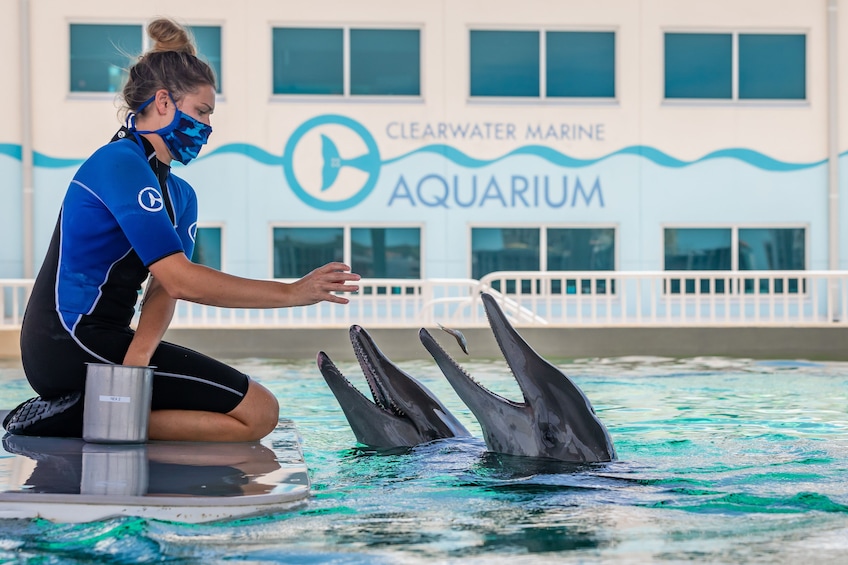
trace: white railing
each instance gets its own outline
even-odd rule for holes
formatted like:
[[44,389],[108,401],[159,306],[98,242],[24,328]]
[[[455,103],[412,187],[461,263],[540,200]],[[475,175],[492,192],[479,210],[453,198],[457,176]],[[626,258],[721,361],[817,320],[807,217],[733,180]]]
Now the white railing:
[[[470,279],[368,279],[360,281],[361,290],[345,305],[325,303],[299,308],[252,310],[217,308],[180,302],[171,327],[346,327],[354,323],[369,327],[411,327],[430,326],[440,323],[446,326],[483,326],[487,323],[478,294],[484,290],[493,294],[517,326],[779,326],[848,325],[848,271],[664,271],[652,272],[590,271],[586,272],[501,272],[488,274],[478,281]],[[20,326],[24,309],[32,287],[32,280],[0,279],[0,326]]]
[[[714,271],[556,272],[532,273],[510,272],[492,273],[481,278],[481,286],[505,291],[511,302],[550,324],[586,326],[675,326],[686,325],[709,326],[738,325],[751,326],[770,325],[783,326],[848,324],[848,271]],[[517,323],[536,326],[535,321],[518,318]]]
[[8,326],[17,327],[21,325],[26,305],[29,299],[34,281],[30,279],[0,279],[0,327]]

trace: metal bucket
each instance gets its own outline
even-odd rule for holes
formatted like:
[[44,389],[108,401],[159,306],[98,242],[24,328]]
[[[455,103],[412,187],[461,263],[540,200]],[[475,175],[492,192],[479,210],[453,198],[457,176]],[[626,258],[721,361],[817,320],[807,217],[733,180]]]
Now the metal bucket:
[[88,442],[105,443],[142,443],[147,441],[148,427],[152,393],[153,367],[143,367],[89,363],[87,369],[83,423],[83,439]]
[[91,445],[83,445],[82,457],[80,494],[122,496],[142,496],[147,493],[149,477],[147,445]]

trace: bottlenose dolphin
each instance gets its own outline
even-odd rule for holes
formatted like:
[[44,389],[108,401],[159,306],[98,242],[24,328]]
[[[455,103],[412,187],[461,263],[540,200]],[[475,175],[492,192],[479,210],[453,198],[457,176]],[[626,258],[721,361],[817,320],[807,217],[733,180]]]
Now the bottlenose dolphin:
[[469,432],[430,391],[414,378],[394,365],[380,350],[367,332],[359,326],[352,325],[349,334],[352,345],[374,399],[373,403],[350,383],[323,351],[317,354],[318,368],[341,406],[358,441],[368,446],[382,448],[405,446],[409,447],[441,438],[470,436]]
[[616,458],[612,440],[584,393],[559,369],[538,355],[512,326],[494,298],[486,293],[482,293],[484,307],[496,340],[524,396],[523,402],[514,402],[491,392],[480,385],[441,347],[426,329],[420,329],[419,337],[461,399],[475,415],[482,428],[486,445],[490,451],[513,455],[549,458],[572,462],[606,462]]

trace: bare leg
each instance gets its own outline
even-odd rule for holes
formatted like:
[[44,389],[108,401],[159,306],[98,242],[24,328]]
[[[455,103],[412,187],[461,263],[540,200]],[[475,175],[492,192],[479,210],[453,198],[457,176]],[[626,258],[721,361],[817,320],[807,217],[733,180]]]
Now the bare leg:
[[237,407],[226,414],[212,412],[189,410],[153,410],[150,415],[148,437],[152,440],[233,442],[234,441],[257,441],[271,432],[278,423],[279,415],[279,404],[271,392],[260,384],[250,379],[247,393]]

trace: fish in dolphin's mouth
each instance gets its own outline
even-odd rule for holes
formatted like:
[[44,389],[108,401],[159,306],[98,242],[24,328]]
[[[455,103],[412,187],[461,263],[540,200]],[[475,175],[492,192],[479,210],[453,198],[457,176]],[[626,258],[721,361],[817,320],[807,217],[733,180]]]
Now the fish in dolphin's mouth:
[[561,370],[537,354],[512,325],[494,297],[486,292],[481,297],[495,339],[524,397],[519,402],[510,400],[488,390],[453,359],[426,329],[420,329],[419,337],[461,399],[475,415],[484,433],[484,439],[490,451],[513,455],[555,459],[573,462],[606,462],[616,458],[615,451],[609,434],[583,391]]

